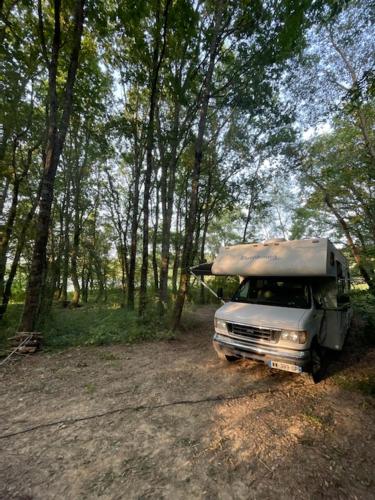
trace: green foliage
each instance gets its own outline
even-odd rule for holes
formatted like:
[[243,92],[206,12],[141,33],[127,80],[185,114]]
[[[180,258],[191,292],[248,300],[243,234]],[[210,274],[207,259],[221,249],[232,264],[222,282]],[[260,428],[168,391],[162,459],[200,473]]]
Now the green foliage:
[[375,373],[366,373],[347,376],[349,375],[340,374],[335,376],[334,379],[338,386],[350,391],[359,392],[367,396],[375,397]]
[[[219,288],[223,288],[223,297],[227,300],[233,296],[239,285],[239,281],[238,277],[215,276],[215,277],[209,276],[211,277],[205,277],[205,282],[216,294]],[[189,302],[193,304],[202,304],[201,286],[197,279],[193,281],[189,291]],[[219,307],[223,304],[208,290],[205,287],[204,292],[204,297],[203,304],[212,304]]]
[[53,309],[44,327],[46,348],[62,348],[83,345],[106,345],[123,342],[130,343],[145,340],[152,340],[169,337],[166,325],[160,318],[156,311],[150,311],[145,319],[138,318],[136,314],[116,305],[94,305],[71,310],[62,310]]
[[375,297],[367,290],[355,289],[351,291],[351,299],[354,312],[357,318],[359,318],[361,322],[361,328],[359,334],[359,340],[365,345],[375,345]]
[[[120,307],[118,303],[96,304],[90,304],[76,309],[62,308],[58,306],[53,307],[50,314],[43,323],[43,341],[44,349],[60,349],[79,346],[107,345],[117,343],[132,343],[140,341],[170,338],[171,334],[167,327],[167,318],[161,318],[156,308],[149,311],[146,318],[140,319],[135,313]],[[7,344],[7,338],[15,334],[23,306],[16,304],[10,304],[8,312],[1,326],[0,335],[0,347],[5,348]]]

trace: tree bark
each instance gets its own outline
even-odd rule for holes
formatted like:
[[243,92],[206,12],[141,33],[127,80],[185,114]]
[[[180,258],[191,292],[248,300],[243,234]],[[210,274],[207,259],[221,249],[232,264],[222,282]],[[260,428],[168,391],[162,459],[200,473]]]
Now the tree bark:
[[17,272],[20,259],[25,245],[27,233],[35,213],[38,203],[40,195],[40,186],[36,197],[32,205],[23,222],[21,231],[19,235],[15,252],[13,259],[5,285],[4,290],[2,297],[2,302],[0,306],[0,321],[6,312],[9,301],[11,297],[12,288],[15,276]]
[[152,250],[152,263],[154,279],[155,291],[157,292],[159,288],[159,277],[158,273],[157,254],[156,256],[157,250],[157,239],[158,235],[159,217],[159,186],[157,181],[156,184],[156,192],[155,217],[155,221],[153,229]]
[[353,239],[348,225],[345,220],[338,211],[334,205],[327,192],[325,192],[325,202],[338,221],[345,235],[350,249],[352,253],[354,259],[357,264],[361,274],[365,281],[369,287],[370,292],[375,296],[375,277],[371,271],[367,270],[361,251],[355,243]]
[[208,108],[211,92],[216,57],[220,43],[220,37],[223,24],[224,0],[219,0],[215,3],[216,7],[212,38],[209,50],[209,61],[199,107],[200,111],[199,115],[198,132],[195,142],[194,163],[192,174],[190,200],[186,222],[184,243],[181,261],[181,271],[179,289],[173,313],[172,324],[173,331],[179,326],[186,295],[187,295],[190,280],[189,267],[191,263],[194,244],[194,233],[198,204],[198,197],[201,166],[203,155],[203,146],[207,120]]
[[174,195],[176,182],[176,173],[178,160],[177,153],[179,134],[180,111],[181,107],[179,101],[176,100],[174,114],[173,135],[170,159],[169,164],[164,166],[164,176],[162,186],[162,231],[161,254],[160,277],[160,285],[159,296],[162,311],[166,310],[168,299],[168,280],[170,253],[170,245]]
[[39,204],[39,212],[37,221],[35,241],[23,313],[19,327],[21,331],[34,331],[38,322],[47,265],[46,258],[46,253],[51,216],[51,212],[54,195],[54,185],[57,168],[69,124],[73,100],[73,92],[78,65],[84,21],[84,0],[76,0],[75,4],[74,25],[74,31],[64,95],[61,111],[62,115],[59,120],[59,101],[57,93],[57,77],[59,66],[59,55],[61,44],[60,9],[60,0],[54,0],[54,25],[51,58],[49,65],[48,102],[48,129],[42,183],[41,196]]
[[155,112],[157,101],[159,75],[162,62],[165,54],[166,46],[168,15],[172,0],[167,0],[165,6],[163,13],[163,41],[160,40],[160,0],[158,0],[156,12],[156,32],[153,52],[152,65],[151,86],[149,103],[149,114],[147,132],[146,157],[146,169],[144,181],[143,212],[143,233],[142,258],[139,309],[139,315],[144,315],[147,305],[147,289],[148,267],[149,226],[149,206],[151,182],[153,168],[154,126]]
[[22,173],[17,173],[17,165],[16,154],[18,145],[18,141],[16,138],[13,143],[12,163],[13,171],[13,187],[12,198],[4,231],[0,235],[0,298],[4,292],[5,281],[4,283],[7,261],[7,256],[9,245],[12,235],[18,207],[19,192],[21,184],[24,179],[28,174],[32,159],[32,153],[36,148],[30,148],[27,153],[27,159],[23,166]]

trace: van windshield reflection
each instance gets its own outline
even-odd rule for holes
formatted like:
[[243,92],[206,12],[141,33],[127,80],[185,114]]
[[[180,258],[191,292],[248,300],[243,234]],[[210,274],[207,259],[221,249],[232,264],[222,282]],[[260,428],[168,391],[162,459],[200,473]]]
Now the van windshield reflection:
[[270,305],[282,307],[309,309],[311,307],[310,286],[301,280],[293,278],[259,278],[249,277],[244,280],[233,297],[231,301],[255,304]]

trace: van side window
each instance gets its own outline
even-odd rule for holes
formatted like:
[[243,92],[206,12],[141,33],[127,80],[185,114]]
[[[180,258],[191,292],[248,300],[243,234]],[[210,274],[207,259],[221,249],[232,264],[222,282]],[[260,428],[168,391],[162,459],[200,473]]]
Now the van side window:
[[345,279],[343,273],[342,265],[337,259],[336,262],[336,269],[337,283],[337,287],[338,295],[341,295],[345,293]]
[[334,266],[335,261],[334,254],[333,252],[330,252],[330,265],[333,266]]

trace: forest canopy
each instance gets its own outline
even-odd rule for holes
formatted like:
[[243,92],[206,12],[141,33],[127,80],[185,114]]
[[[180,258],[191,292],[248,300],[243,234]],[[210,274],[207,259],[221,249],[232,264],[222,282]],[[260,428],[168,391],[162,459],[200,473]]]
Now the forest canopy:
[[[24,303],[18,326],[20,331],[36,331],[55,306],[76,308],[89,302],[104,303],[114,289],[119,293],[119,305],[144,319],[153,308],[175,329],[179,324],[185,300],[193,295],[188,267],[212,259],[222,244],[260,241],[274,237],[294,238],[329,237],[350,258],[352,271],[375,295],[375,208],[374,3],[369,1],[279,0],[274,1],[222,0],[127,0],[123,1],[55,0],[1,0],[0,9],[0,321],[5,321],[11,301]],[[205,300],[203,287],[199,299]]]

